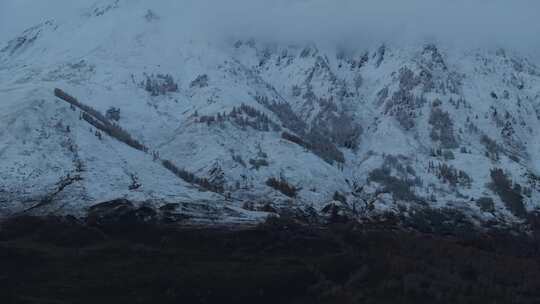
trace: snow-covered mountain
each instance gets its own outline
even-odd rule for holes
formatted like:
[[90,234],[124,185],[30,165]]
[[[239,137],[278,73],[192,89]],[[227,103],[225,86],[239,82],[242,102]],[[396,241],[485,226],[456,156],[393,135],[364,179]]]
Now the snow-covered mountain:
[[382,45],[376,48],[335,48],[316,43],[283,44],[246,39],[215,42],[176,35],[153,2],[100,1],[67,22],[46,21],[0,45],[0,214],[5,216],[22,212],[83,214],[91,205],[119,198],[176,211],[198,221],[244,222],[265,218],[269,212],[294,209],[324,214],[333,205],[357,214],[389,212],[407,213],[418,208],[448,208],[462,211],[474,221],[518,221],[540,204],[540,68],[510,51],[466,50],[427,44],[407,46]]

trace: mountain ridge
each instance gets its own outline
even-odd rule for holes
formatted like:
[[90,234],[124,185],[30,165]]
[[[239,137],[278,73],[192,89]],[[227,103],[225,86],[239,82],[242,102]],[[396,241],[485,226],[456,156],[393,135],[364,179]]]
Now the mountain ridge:
[[[502,50],[456,50],[429,43],[411,47],[385,45],[369,49],[330,48],[311,44],[290,45],[242,39],[221,43],[170,36],[173,32],[158,11],[139,3],[128,6],[123,1],[104,2],[66,24],[48,21],[30,29],[0,47],[0,93],[2,97],[0,130],[0,214],[7,216],[23,212],[84,214],[89,207],[100,202],[122,198],[158,207],[172,203],[197,204],[215,209],[217,221],[261,221],[272,212],[289,209],[320,213],[330,205],[338,206],[343,213],[359,215],[355,206],[363,206],[365,201],[374,201],[361,215],[391,212],[408,214],[418,208],[448,208],[464,212],[472,222],[497,221],[521,222],[527,212],[537,211],[540,194],[540,139],[536,131],[540,126],[540,70],[526,59]],[[116,118],[107,118],[148,149],[132,149],[89,122],[88,109],[74,108],[54,96],[53,88],[64,90],[100,115],[117,112]],[[178,207],[178,212],[197,213],[197,207]],[[200,191],[202,183],[213,185],[211,191]],[[47,205],[35,205],[49,198],[55,194]],[[195,215],[204,222],[208,212]],[[65,187],[62,182],[78,177]]]

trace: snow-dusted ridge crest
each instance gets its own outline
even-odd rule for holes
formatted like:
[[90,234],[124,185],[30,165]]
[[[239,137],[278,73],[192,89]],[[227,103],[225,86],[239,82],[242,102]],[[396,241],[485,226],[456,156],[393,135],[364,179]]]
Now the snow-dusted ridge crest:
[[195,222],[255,222],[281,210],[297,210],[305,213],[326,215],[336,209],[353,217],[388,212],[407,214],[422,208],[457,210],[474,222],[498,221],[519,222],[540,205],[540,70],[526,59],[505,50],[461,50],[428,43],[405,47],[383,45],[376,48],[332,48],[314,43],[293,45],[261,42],[255,39],[210,43],[203,39],[187,39],[185,35],[171,36],[170,20],[151,7],[119,1],[105,1],[83,12],[83,17],[64,22],[46,22],[27,30],[0,48],[0,214],[4,216],[27,212],[83,215],[90,206],[119,198],[158,208],[173,208]]

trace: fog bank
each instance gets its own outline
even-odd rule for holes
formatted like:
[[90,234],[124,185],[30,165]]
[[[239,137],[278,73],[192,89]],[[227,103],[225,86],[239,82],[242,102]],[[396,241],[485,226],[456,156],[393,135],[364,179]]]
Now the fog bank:
[[[120,0],[121,8],[151,9],[163,17],[163,22],[174,22],[170,24],[185,34],[211,39],[224,38],[254,38],[285,42],[296,42],[311,41],[334,44],[370,45],[382,42],[400,44],[427,40],[464,47],[500,47],[522,51],[535,52],[540,50],[540,19],[537,15],[540,10],[540,1],[531,0],[358,0],[153,0]],[[7,40],[28,26],[53,18],[61,21],[71,16],[79,16],[83,8],[91,6],[93,2],[66,0],[0,0],[0,40]]]

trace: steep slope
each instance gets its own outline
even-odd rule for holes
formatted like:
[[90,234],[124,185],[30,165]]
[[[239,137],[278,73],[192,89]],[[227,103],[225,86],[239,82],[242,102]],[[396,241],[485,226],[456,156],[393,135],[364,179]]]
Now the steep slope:
[[[209,42],[203,38],[177,34],[170,29],[171,19],[164,6],[133,1],[102,1],[65,23],[49,21],[30,29],[0,47],[0,212],[5,215],[21,212],[83,213],[91,205],[119,197],[160,207],[172,203],[185,203],[178,212],[190,213],[199,220],[214,216],[219,221],[251,221],[265,217],[267,211],[298,209],[307,212],[328,210],[328,203],[339,199],[341,210],[359,215],[369,212],[412,212],[419,207],[448,208],[462,211],[473,220],[518,220],[537,207],[540,196],[540,139],[537,131],[540,125],[540,70],[522,57],[503,51],[450,49],[430,44],[408,47],[384,45],[376,49],[329,48],[316,45],[290,45],[249,40]],[[146,148],[137,150],[91,122],[97,112]],[[84,107],[73,106],[52,94],[57,87],[75,97]],[[203,205],[202,213],[188,207],[191,202]]]

